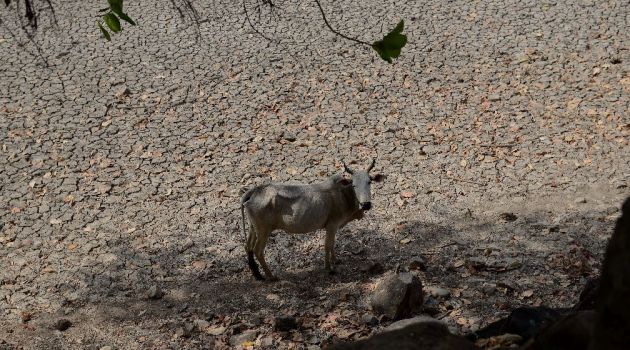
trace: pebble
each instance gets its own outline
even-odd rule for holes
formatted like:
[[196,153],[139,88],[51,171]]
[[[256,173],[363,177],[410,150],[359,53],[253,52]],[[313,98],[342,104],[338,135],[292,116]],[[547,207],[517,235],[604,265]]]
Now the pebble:
[[431,287],[425,287],[425,291],[432,296],[438,298],[448,298],[451,294],[449,290],[447,289],[434,286],[429,286]]
[[246,342],[250,342],[255,340],[257,336],[257,331],[253,330],[248,330],[241,333],[230,337],[230,345],[234,346],[238,346]]
[[164,295],[164,293],[159,286],[155,285],[154,285],[150,287],[147,293],[147,297],[154,300],[161,299]]

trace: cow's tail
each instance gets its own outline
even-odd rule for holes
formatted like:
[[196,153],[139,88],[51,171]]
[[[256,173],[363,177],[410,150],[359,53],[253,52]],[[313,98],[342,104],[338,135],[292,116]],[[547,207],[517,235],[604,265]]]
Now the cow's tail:
[[253,246],[250,246],[248,237],[247,236],[245,219],[244,206],[245,202],[249,200],[254,190],[248,190],[243,196],[241,202],[242,229],[245,241],[245,248],[247,255],[247,259],[248,265],[254,277],[258,280],[264,280],[264,279],[254,258]]

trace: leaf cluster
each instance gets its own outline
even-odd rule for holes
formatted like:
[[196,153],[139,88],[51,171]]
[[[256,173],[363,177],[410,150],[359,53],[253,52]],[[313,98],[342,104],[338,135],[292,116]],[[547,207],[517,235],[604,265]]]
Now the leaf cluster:
[[397,58],[400,56],[401,50],[407,43],[407,36],[402,33],[404,26],[404,22],[405,21],[401,20],[396,27],[383,38],[383,39],[376,41],[372,44],[372,48],[377,52],[382,59],[392,64],[392,58]]
[[111,32],[116,33],[120,32],[122,29],[120,20],[123,20],[132,25],[135,26],[136,24],[127,14],[123,12],[123,0],[108,0],[109,7],[104,9],[100,10],[100,12],[107,12],[102,16],[103,22],[96,22],[103,36],[106,40],[111,41],[111,35],[103,25],[103,23],[108,27]]

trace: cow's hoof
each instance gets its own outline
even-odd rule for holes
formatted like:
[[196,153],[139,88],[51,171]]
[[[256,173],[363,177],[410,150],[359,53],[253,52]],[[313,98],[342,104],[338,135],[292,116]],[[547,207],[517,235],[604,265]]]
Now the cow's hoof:
[[270,276],[272,277],[267,277],[266,280],[268,282],[275,282],[279,281],[278,277],[274,276]]

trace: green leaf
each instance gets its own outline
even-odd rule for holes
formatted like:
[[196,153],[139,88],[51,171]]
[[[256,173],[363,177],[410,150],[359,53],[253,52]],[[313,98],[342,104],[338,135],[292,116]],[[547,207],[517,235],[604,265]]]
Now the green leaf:
[[372,48],[377,52],[382,59],[392,64],[392,58],[397,58],[400,56],[401,50],[407,43],[407,36],[402,33],[404,26],[404,21],[401,20],[395,28],[390,32],[381,40],[377,41],[372,44]]
[[402,33],[402,32],[404,28],[404,20],[401,20],[391,33],[395,33],[399,34]]
[[102,23],[98,23],[98,27],[99,27],[101,32],[103,36],[107,41],[111,41],[111,37],[109,33],[101,24]]
[[129,23],[130,24],[135,26],[136,24],[128,15],[124,13],[117,14],[120,18],[121,19]]
[[120,31],[121,29],[120,22],[117,16],[111,12],[103,16],[105,22],[112,32],[116,33]]
[[123,13],[123,0],[108,0],[108,2],[112,11],[117,14],[119,15]]

